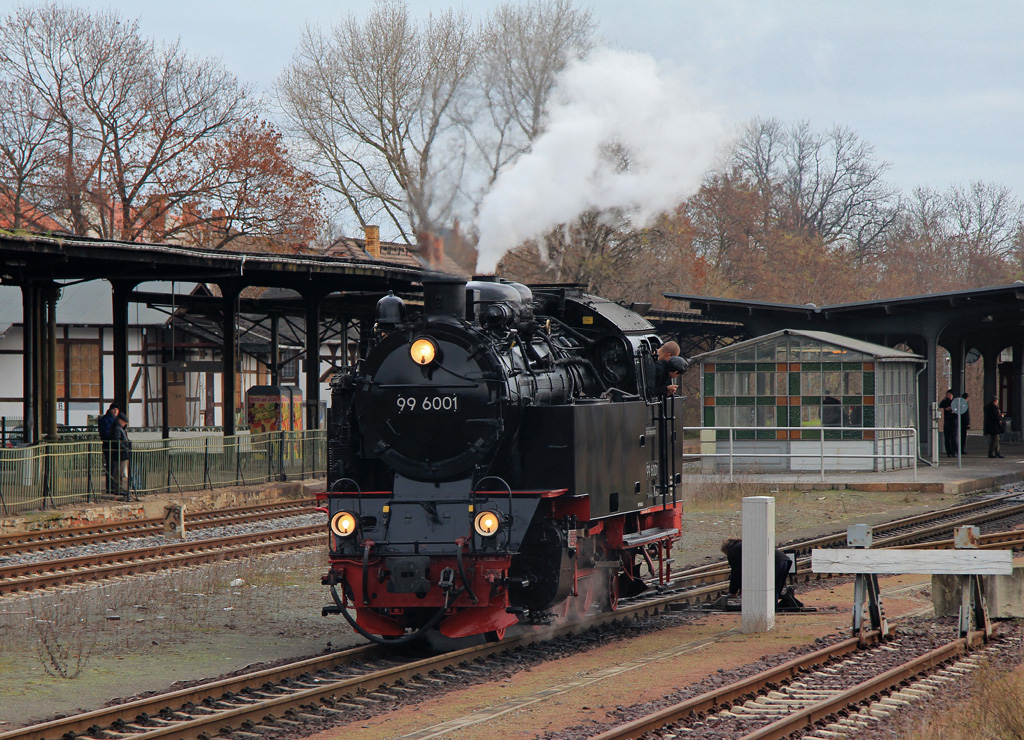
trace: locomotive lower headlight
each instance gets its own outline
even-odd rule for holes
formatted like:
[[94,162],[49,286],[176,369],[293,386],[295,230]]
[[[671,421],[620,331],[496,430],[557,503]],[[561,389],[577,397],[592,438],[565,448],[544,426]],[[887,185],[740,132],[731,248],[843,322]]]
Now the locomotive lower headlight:
[[338,512],[332,517],[330,526],[333,533],[340,537],[348,537],[355,533],[356,529],[356,519],[354,515],[348,512]]
[[482,537],[488,537],[493,536],[500,531],[503,523],[503,518],[498,512],[485,510],[477,514],[474,519],[474,528],[477,534]]

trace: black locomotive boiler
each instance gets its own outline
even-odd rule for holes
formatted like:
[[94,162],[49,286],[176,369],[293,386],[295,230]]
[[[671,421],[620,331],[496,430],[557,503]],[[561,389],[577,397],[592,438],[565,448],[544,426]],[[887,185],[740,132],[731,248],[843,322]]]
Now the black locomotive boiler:
[[637,593],[649,583],[669,578],[671,548],[680,536],[682,506],[677,497],[677,449],[682,440],[680,399],[656,395],[654,354],[661,342],[648,321],[625,306],[564,286],[529,287],[501,280],[425,280],[423,310],[407,314],[403,300],[390,294],[379,300],[374,338],[363,359],[334,376],[328,438],[328,460],[329,570],[324,577],[334,601],[323,613],[342,613],[360,634],[377,641],[409,640],[433,629],[450,638],[481,634],[499,638],[513,624],[540,624],[577,617],[592,609],[615,609],[619,593]]

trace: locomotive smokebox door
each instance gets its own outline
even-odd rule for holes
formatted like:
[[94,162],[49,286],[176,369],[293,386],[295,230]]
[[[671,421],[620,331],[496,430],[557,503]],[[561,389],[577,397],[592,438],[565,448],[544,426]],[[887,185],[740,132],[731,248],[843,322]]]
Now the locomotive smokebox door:
[[426,556],[409,556],[407,557],[394,557],[386,558],[385,564],[391,575],[387,587],[388,592],[395,593],[427,593],[430,589],[430,583],[427,577],[430,562],[430,558]]

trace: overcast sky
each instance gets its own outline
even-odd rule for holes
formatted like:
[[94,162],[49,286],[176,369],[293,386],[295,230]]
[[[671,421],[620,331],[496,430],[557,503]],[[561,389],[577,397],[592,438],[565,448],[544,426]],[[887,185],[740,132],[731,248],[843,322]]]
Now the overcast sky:
[[[1024,6],[1012,0],[971,3],[960,0],[786,0],[594,0],[577,5],[593,9],[601,36],[613,47],[648,53],[662,63],[685,69],[703,92],[737,124],[755,115],[792,121],[808,120],[816,131],[841,123],[875,146],[879,157],[891,163],[890,180],[905,191],[922,184],[939,189],[977,179],[1006,184],[1024,198]],[[180,38],[185,47],[200,55],[218,57],[242,79],[268,92],[295,49],[306,24],[329,26],[348,12],[363,16],[372,3],[365,0],[71,0],[73,5],[98,10],[110,8],[141,19],[143,32],[156,39]],[[459,3],[408,0],[413,12],[423,15],[455,5],[481,18],[495,0]],[[0,0],[0,9],[34,3]]]

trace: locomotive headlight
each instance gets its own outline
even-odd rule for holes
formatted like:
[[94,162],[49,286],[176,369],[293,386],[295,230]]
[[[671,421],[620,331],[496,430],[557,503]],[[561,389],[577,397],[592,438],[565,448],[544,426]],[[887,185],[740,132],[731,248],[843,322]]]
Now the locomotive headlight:
[[498,533],[501,529],[504,522],[504,516],[496,511],[485,510],[477,514],[474,519],[474,528],[477,534],[482,537],[491,537]]
[[356,519],[354,515],[348,512],[341,511],[337,513],[332,517],[330,526],[333,533],[339,537],[348,537],[355,533],[356,529]]
[[410,349],[410,354],[414,362],[420,365],[425,365],[429,364],[435,360],[437,353],[437,348],[432,340],[425,338],[420,338],[413,342]]

